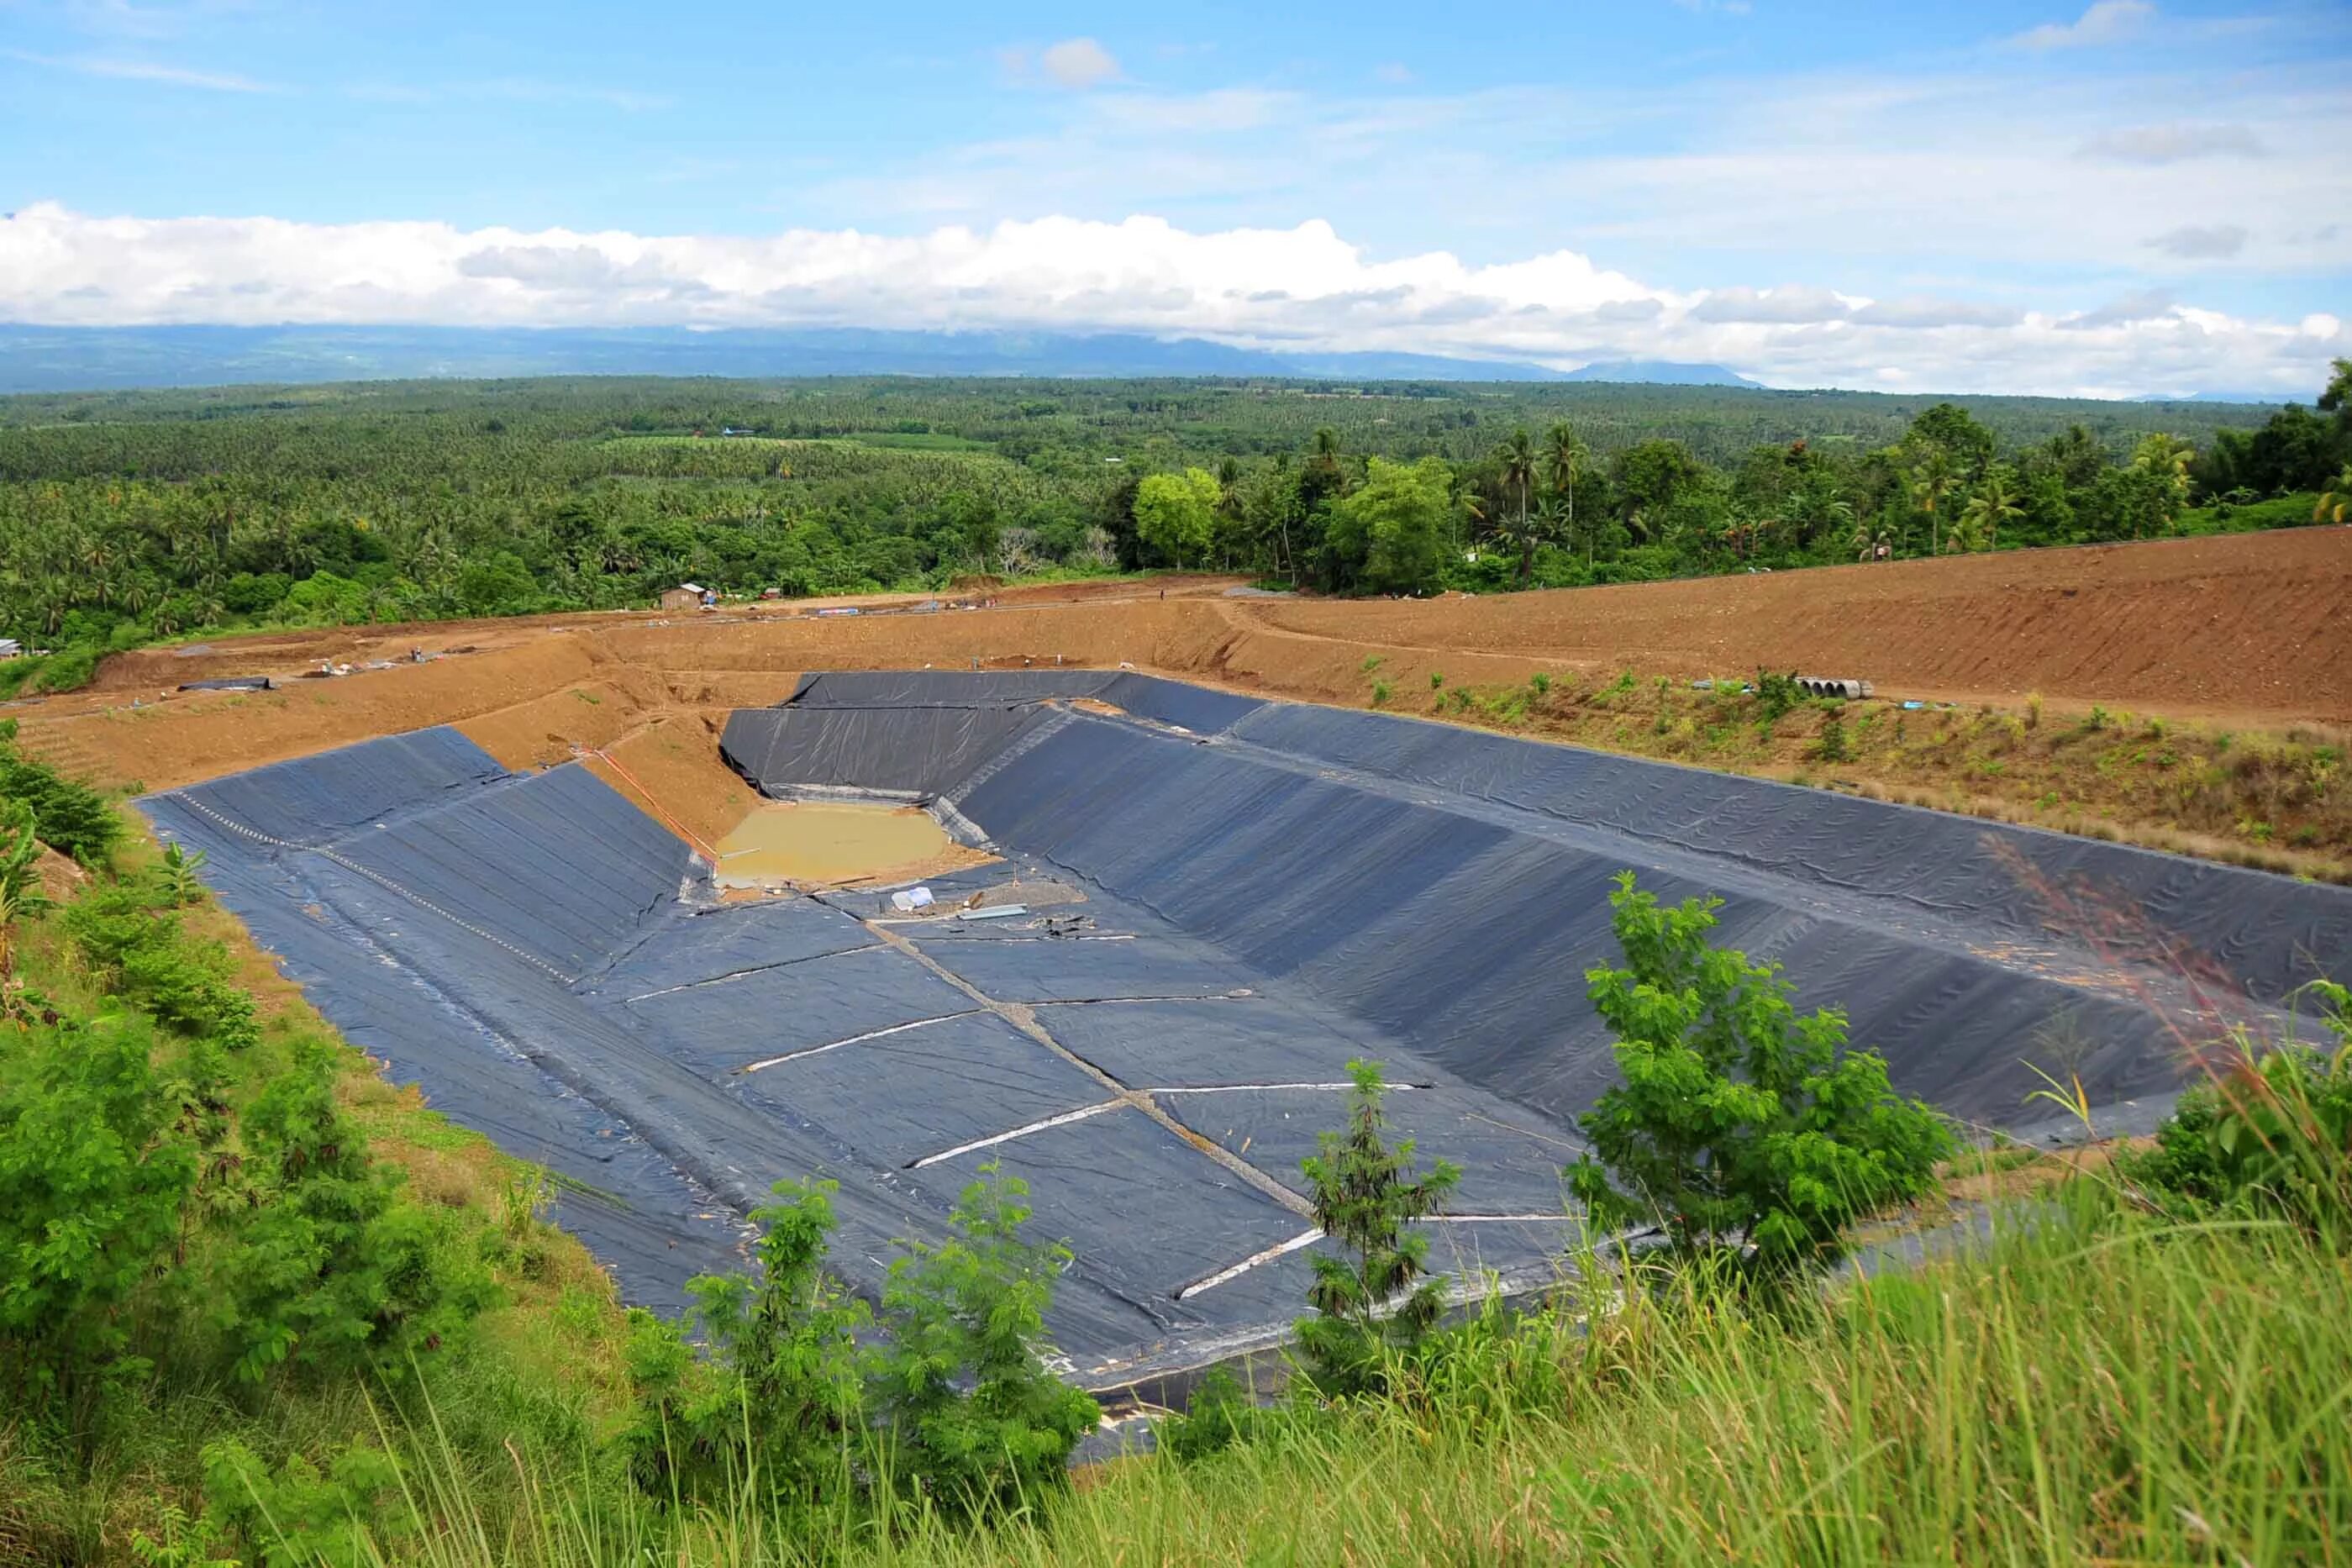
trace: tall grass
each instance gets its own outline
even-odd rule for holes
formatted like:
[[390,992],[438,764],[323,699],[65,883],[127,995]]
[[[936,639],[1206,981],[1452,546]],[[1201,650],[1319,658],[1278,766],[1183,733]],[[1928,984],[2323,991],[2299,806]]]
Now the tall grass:
[[583,1568],[654,1561],[693,1568],[828,1563],[882,1565],[1663,1562],[2328,1563],[2352,1559],[2352,1264],[2294,1226],[2254,1220],[2168,1223],[2085,1176],[2053,1203],[2016,1214],[1969,1251],[1763,1310],[1686,1281],[1606,1299],[1579,1293],[1516,1327],[1497,1318],[1474,1329],[1437,1387],[1273,1420],[1257,1438],[1190,1465],[1137,1457],[979,1528],[901,1504],[897,1511],[776,1521],[738,1505],[682,1517],[613,1495],[562,1455],[515,1455],[520,1500],[492,1531],[428,1436],[397,1438],[418,1454],[413,1513],[377,1562]]

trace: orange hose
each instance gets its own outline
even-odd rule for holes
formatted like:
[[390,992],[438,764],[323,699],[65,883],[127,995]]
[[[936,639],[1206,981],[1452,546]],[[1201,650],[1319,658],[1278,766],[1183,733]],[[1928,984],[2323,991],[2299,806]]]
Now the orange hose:
[[601,749],[583,748],[583,754],[602,760],[640,794],[654,814],[680,837],[695,846],[708,857],[715,868],[720,859],[718,851],[665,810],[655,795],[610,754]]

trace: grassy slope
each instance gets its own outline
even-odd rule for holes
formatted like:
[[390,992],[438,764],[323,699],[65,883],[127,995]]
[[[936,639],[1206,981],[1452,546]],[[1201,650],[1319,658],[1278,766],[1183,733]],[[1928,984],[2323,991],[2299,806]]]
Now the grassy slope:
[[[2344,782],[2347,736],[2318,725],[2275,734],[2173,722],[2097,709],[2060,716],[2031,698],[2023,710],[1937,708],[1906,710],[1892,701],[1804,702],[1764,727],[1760,707],[1735,673],[1704,692],[1678,679],[1625,675],[1580,686],[1555,679],[1546,688],[1393,688],[1376,667],[1363,671],[1367,705],[1730,772],[1756,774],[2329,880],[2352,882],[2352,791]],[[1843,740],[1824,745],[1833,722]]]
[[[922,1514],[779,1523],[744,1508],[671,1519],[638,1502],[584,1522],[596,1485],[534,1455],[533,1506],[502,1531],[470,1526],[461,1487],[394,1518],[388,1562],[588,1568],[657,1560],[688,1568],[825,1563],[910,1568],[1047,1565],[1655,1563],[2318,1563],[2352,1556],[2352,1265],[2285,1228],[2243,1222],[2171,1226],[2137,1212],[2105,1176],[2086,1171],[1999,1224],[1989,1241],[1921,1267],[1844,1283],[1821,1302],[1775,1315],[1738,1310],[1687,1289],[1626,1301],[1568,1292],[1551,1315],[1486,1342],[1448,1385],[1282,1426],[1268,1436],[1191,1466],[1140,1457],[1083,1474],[1074,1494],[1040,1500],[1019,1518],[978,1530]],[[437,1445],[417,1438],[418,1468],[430,1474]]]
[[[264,1026],[262,1044],[232,1057],[231,1102],[241,1110],[291,1058],[293,1040],[306,1034],[336,1039],[342,1068],[337,1093],[380,1157],[400,1168],[412,1193],[457,1215],[463,1229],[500,1255],[495,1268],[505,1301],[480,1320],[477,1342],[438,1381],[446,1398],[454,1394],[467,1424],[544,1432],[604,1430],[626,1405],[622,1315],[611,1282],[578,1241],[538,1216],[542,1188],[536,1169],[502,1154],[481,1134],[458,1127],[427,1107],[416,1089],[386,1083],[376,1062],[341,1040],[227,912],[209,901],[182,913],[189,935],[223,941],[238,963],[238,981],[256,995]],[[69,1541],[107,1561],[125,1560],[132,1531],[154,1532],[167,1503],[194,1513],[201,1500],[200,1448],[205,1442],[235,1435],[265,1455],[325,1454],[374,1432],[375,1416],[357,1386],[303,1391],[281,1383],[265,1394],[188,1382],[163,1363],[142,1439],[102,1454],[80,1480],[24,1451],[0,1418],[0,1521],[17,1510],[36,1521],[45,1539]],[[53,913],[18,922],[18,975],[73,1016],[94,1016],[103,1000]],[[117,862],[128,871],[156,858],[142,820],[125,813],[132,826]],[[71,872],[58,872],[54,892],[69,897]]]

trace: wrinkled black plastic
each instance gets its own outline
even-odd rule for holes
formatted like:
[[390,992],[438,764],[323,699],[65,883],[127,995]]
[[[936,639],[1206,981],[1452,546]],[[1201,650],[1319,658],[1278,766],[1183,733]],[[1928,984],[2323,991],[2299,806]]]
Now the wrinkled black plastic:
[[[1120,671],[816,675],[783,708],[736,714],[724,737],[728,761],[767,791],[848,786],[924,797],[988,836],[1006,861],[936,879],[926,919],[901,919],[877,889],[723,907],[683,845],[580,767],[516,776],[447,729],[379,741],[148,799],[159,832],[209,852],[205,875],[335,1023],[447,1113],[567,1179],[561,1212],[638,1299],[674,1304],[688,1274],[738,1260],[745,1217],[778,1178],[818,1173],[841,1181],[838,1263],[856,1288],[876,1290],[899,1237],[938,1238],[957,1190],[992,1160],[1031,1182],[1040,1230],[1074,1246],[1052,1324],[1081,1382],[1114,1385],[1269,1339],[1300,1310],[1310,1255],[1298,1163],[1339,1120],[1350,1058],[1384,1062],[1396,1126],[1465,1172],[1433,1254],[1460,1269],[1539,1270],[1570,1232],[1558,1171],[1580,1147],[1572,1121],[1614,1074],[1583,972],[1614,959],[1606,895],[1622,868],[1664,896],[1721,893],[1725,940],[1785,963],[1806,1002],[1841,1003],[1905,1088],[1975,1121],[2030,1130],[2039,1068],[2080,1079],[2102,1128],[2149,1120],[2185,1072],[2168,1026],[2196,997],[2183,972],[2236,976],[2248,1016],[2352,952],[2352,892],[2116,847],[1390,717],[1264,702]],[[2130,919],[2094,931],[2053,928],[2052,889]],[[996,921],[950,913],[972,894],[1035,906]]]

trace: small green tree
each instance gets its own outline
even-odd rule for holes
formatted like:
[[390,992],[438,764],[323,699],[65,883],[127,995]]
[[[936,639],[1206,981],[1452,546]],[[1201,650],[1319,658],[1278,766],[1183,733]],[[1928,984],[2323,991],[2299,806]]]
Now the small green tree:
[[1068,1454],[1100,1418],[1093,1397],[1058,1380],[1045,1367],[1045,1314],[1051,1305],[1055,1280],[1074,1256],[1066,1245],[1037,1246],[1021,1235],[1029,1215],[1026,1184],[991,1162],[962,1192],[950,1219],[953,1236],[942,1244],[906,1243],[883,1288],[881,1322],[887,1337],[872,1357],[869,1386],[894,1450],[893,1473],[951,1507],[968,1510],[1066,1484]]
[[0,900],[10,911],[10,918],[34,910],[42,900],[36,862],[40,848],[34,810],[26,802],[0,799]]
[[130,1353],[130,1304],[177,1232],[197,1163],[193,1150],[171,1128],[173,1107],[152,1066],[154,1033],[137,1016],[112,1013],[89,1024],[28,1028],[0,1054],[0,1384],[19,1409],[88,1410],[89,1399],[118,1380],[143,1375],[148,1363]]
[[45,762],[23,756],[16,748],[16,720],[0,721],[0,799],[20,800],[32,807],[41,841],[78,860],[99,865],[106,860],[122,833],[122,822],[106,798],[80,781],[67,777]]
[[222,1321],[238,1350],[236,1371],[241,1379],[257,1382],[289,1358],[309,1370],[330,1371],[362,1365],[396,1368],[404,1352],[437,1348],[493,1301],[496,1289],[478,1262],[452,1251],[438,1216],[398,1198],[398,1172],[372,1159],[363,1131],[344,1115],[335,1099],[332,1051],[323,1040],[309,1036],[297,1041],[293,1064],[270,1080],[242,1120],[256,1208],[223,1264]]
[[1571,1189],[1603,1225],[1660,1224],[1682,1255],[1727,1252],[1769,1273],[1834,1258],[1847,1226],[1874,1210],[1923,1194],[1953,1142],[1946,1126],[1924,1103],[1895,1095],[1879,1055],[1846,1048],[1846,1018],[1835,1008],[1798,1016],[1778,967],[1708,942],[1722,900],[1692,898],[1670,909],[1637,888],[1631,871],[1620,874],[1611,905],[1626,966],[1587,971],[1591,999],[1618,1037],[1612,1049],[1624,1081],[1605,1092],[1580,1123],[1595,1150],[1569,1169]]
[[860,1425],[861,1404],[855,1333],[869,1314],[824,1267],[835,1220],[831,1200],[836,1182],[787,1179],[773,1185],[779,1202],[752,1211],[752,1220],[762,1226],[757,1279],[737,1274],[697,1277],[687,1285],[711,1355],[696,1358],[679,1326],[633,1310],[628,1359],[637,1394],[637,1412],[623,1440],[634,1477],[649,1494],[664,1499],[714,1500],[755,1493],[770,1503],[815,1505],[846,1484],[851,1472],[850,1437]]
[[1162,473],[1145,476],[1138,487],[1133,510],[1139,537],[1181,566],[1189,556],[1198,560],[1213,542],[1223,490],[1215,475],[1199,468],[1189,468],[1181,475]]
[[1343,1249],[1342,1257],[1315,1255],[1308,1300],[1318,1314],[1296,1326],[1310,1380],[1326,1394],[1356,1394],[1383,1386],[1389,1351],[1415,1349],[1438,1321],[1445,1303],[1443,1281],[1426,1276],[1427,1237],[1412,1228],[1413,1223],[1437,1213],[1460,1179],[1458,1168],[1442,1159],[1416,1176],[1412,1140],[1389,1143],[1382,1104],[1385,1089],[1379,1063],[1359,1059],[1348,1065],[1354,1084],[1345,1131],[1320,1134],[1318,1153],[1303,1162],[1315,1223]]

